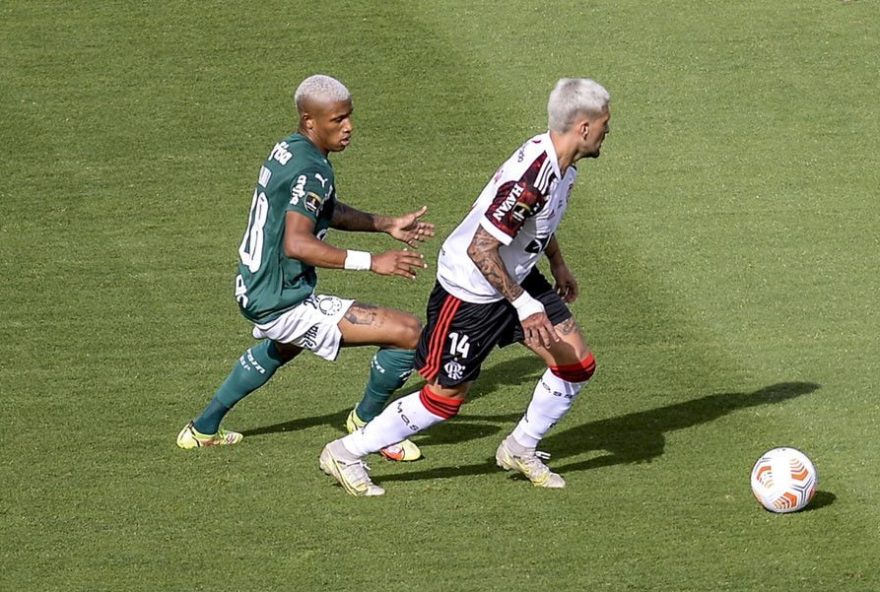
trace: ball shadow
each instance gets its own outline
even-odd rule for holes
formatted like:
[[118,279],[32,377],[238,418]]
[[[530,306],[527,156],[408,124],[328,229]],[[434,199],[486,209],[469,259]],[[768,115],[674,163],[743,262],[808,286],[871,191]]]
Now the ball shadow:
[[813,498],[807,506],[800,512],[808,512],[817,510],[833,504],[836,499],[836,495],[829,491],[817,490],[815,493]]

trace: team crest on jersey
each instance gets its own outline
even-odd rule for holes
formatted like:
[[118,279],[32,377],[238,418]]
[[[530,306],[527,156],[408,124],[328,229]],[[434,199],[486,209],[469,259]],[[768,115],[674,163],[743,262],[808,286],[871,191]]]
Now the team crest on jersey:
[[446,374],[450,379],[455,380],[460,380],[463,375],[464,367],[458,362],[454,360],[447,362],[444,366],[444,370]]
[[316,214],[320,212],[323,202],[322,198],[315,193],[309,192],[305,198],[305,208],[310,211]]

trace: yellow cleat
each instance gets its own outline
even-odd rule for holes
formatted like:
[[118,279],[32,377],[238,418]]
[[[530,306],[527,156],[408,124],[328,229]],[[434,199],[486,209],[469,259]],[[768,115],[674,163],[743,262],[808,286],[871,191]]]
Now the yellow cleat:
[[[422,454],[418,446],[406,439],[399,443],[391,445],[380,450],[380,454],[384,457],[389,460],[401,462],[410,462],[422,458]],[[356,410],[352,410],[346,421],[346,428],[349,434],[365,426],[367,422],[364,421],[357,415]]]
[[219,429],[217,433],[213,434],[202,434],[195,429],[192,422],[189,422],[178,435],[177,440],[178,447],[185,449],[189,449],[205,447],[231,445],[239,443],[244,437],[241,433]]
[[525,449],[521,452],[513,452],[510,440],[513,436],[508,436],[499,446],[496,452],[496,462],[498,466],[506,470],[513,470],[524,474],[536,487],[549,488],[563,488],[566,484],[564,479],[559,475],[551,471],[542,461],[550,457],[547,453],[538,452],[532,449]]

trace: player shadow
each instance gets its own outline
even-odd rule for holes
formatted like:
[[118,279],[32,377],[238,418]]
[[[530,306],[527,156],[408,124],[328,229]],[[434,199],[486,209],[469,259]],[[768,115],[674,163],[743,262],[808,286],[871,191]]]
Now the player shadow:
[[[420,445],[430,446],[462,442],[490,436],[499,432],[520,419],[522,412],[503,415],[460,415],[446,425],[419,435],[417,440]],[[467,396],[467,400],[471,402],[496,390],[501,386],[520,385],[532,379],[536,382],[541,373],[547,368],[544,362],[536,356],[527,356],[506,361],[484,370]],[[421,388],[425,385],[423,381],[415,387]]]
[[[771,385],[750,393],[734,392],[717,393],[684,402],[607,419],[589,422],[552,434],[541,442],[541,448],[552,453],[551,467],[562,474],[615,465],[650,462],[664,453],[666,433],[713,421],[731,412],[756,406],[778,403],[814,392],[821,386],[808,382],[786,382]],[[385,476],[376,481],[403,481],[447,478],[460,476],[484,474],[498,471],[492,457],[483,462],[461,466],[449,466]],[[585,460],[560,464],[559,460],[585,454],[599,451],[598,456]]]
[[275,433],[292,432],[323,425],[334,426],[342,431],[351,408],[347,406],[345,409],[332,413],[318,416],[298,418],[293,420],[255,428],[241,431],[244,436],[251,437]]
[[[516,359],[501,363],[483,372],[469,399],[477,398],[501,386],[520,384],[530,375],[544,369],[543,361],[535,357]],[[522,414],[514,414],[510,416],[496,416],[488,417],[474,416],[464,419],[467,423],[456,422],[446,427],[450,428],[437,430],[437,435],[430,433],[425,437],[433,444],[462,441],[479,438],[498,432],[502,428],[491,421],[498,420],[515,421]],[[243,436],[251,437],[275,433],[292,432],[318,426],[331,426],[344,433],[344,425],[351,408],[347,407],[337,412],[311,417],[305,417],[242,431]],[[393,399],[418,390],[426,384],[423,380],[406,386],[395,394]]]

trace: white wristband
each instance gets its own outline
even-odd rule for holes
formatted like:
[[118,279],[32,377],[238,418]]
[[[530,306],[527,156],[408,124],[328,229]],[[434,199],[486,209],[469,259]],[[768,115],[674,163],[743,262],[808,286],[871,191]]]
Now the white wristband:
[[545,310],[543,304],[524,291],[520,296],[511,302],[517,311],[518,317],[521,321],[530,316],[537,313],[543,313]]
[[347,250],[346,258],[344,264],[344,269],[348,270],[363,271],[369,271],[371,268],[371,254],[368,252],[352,250]]

